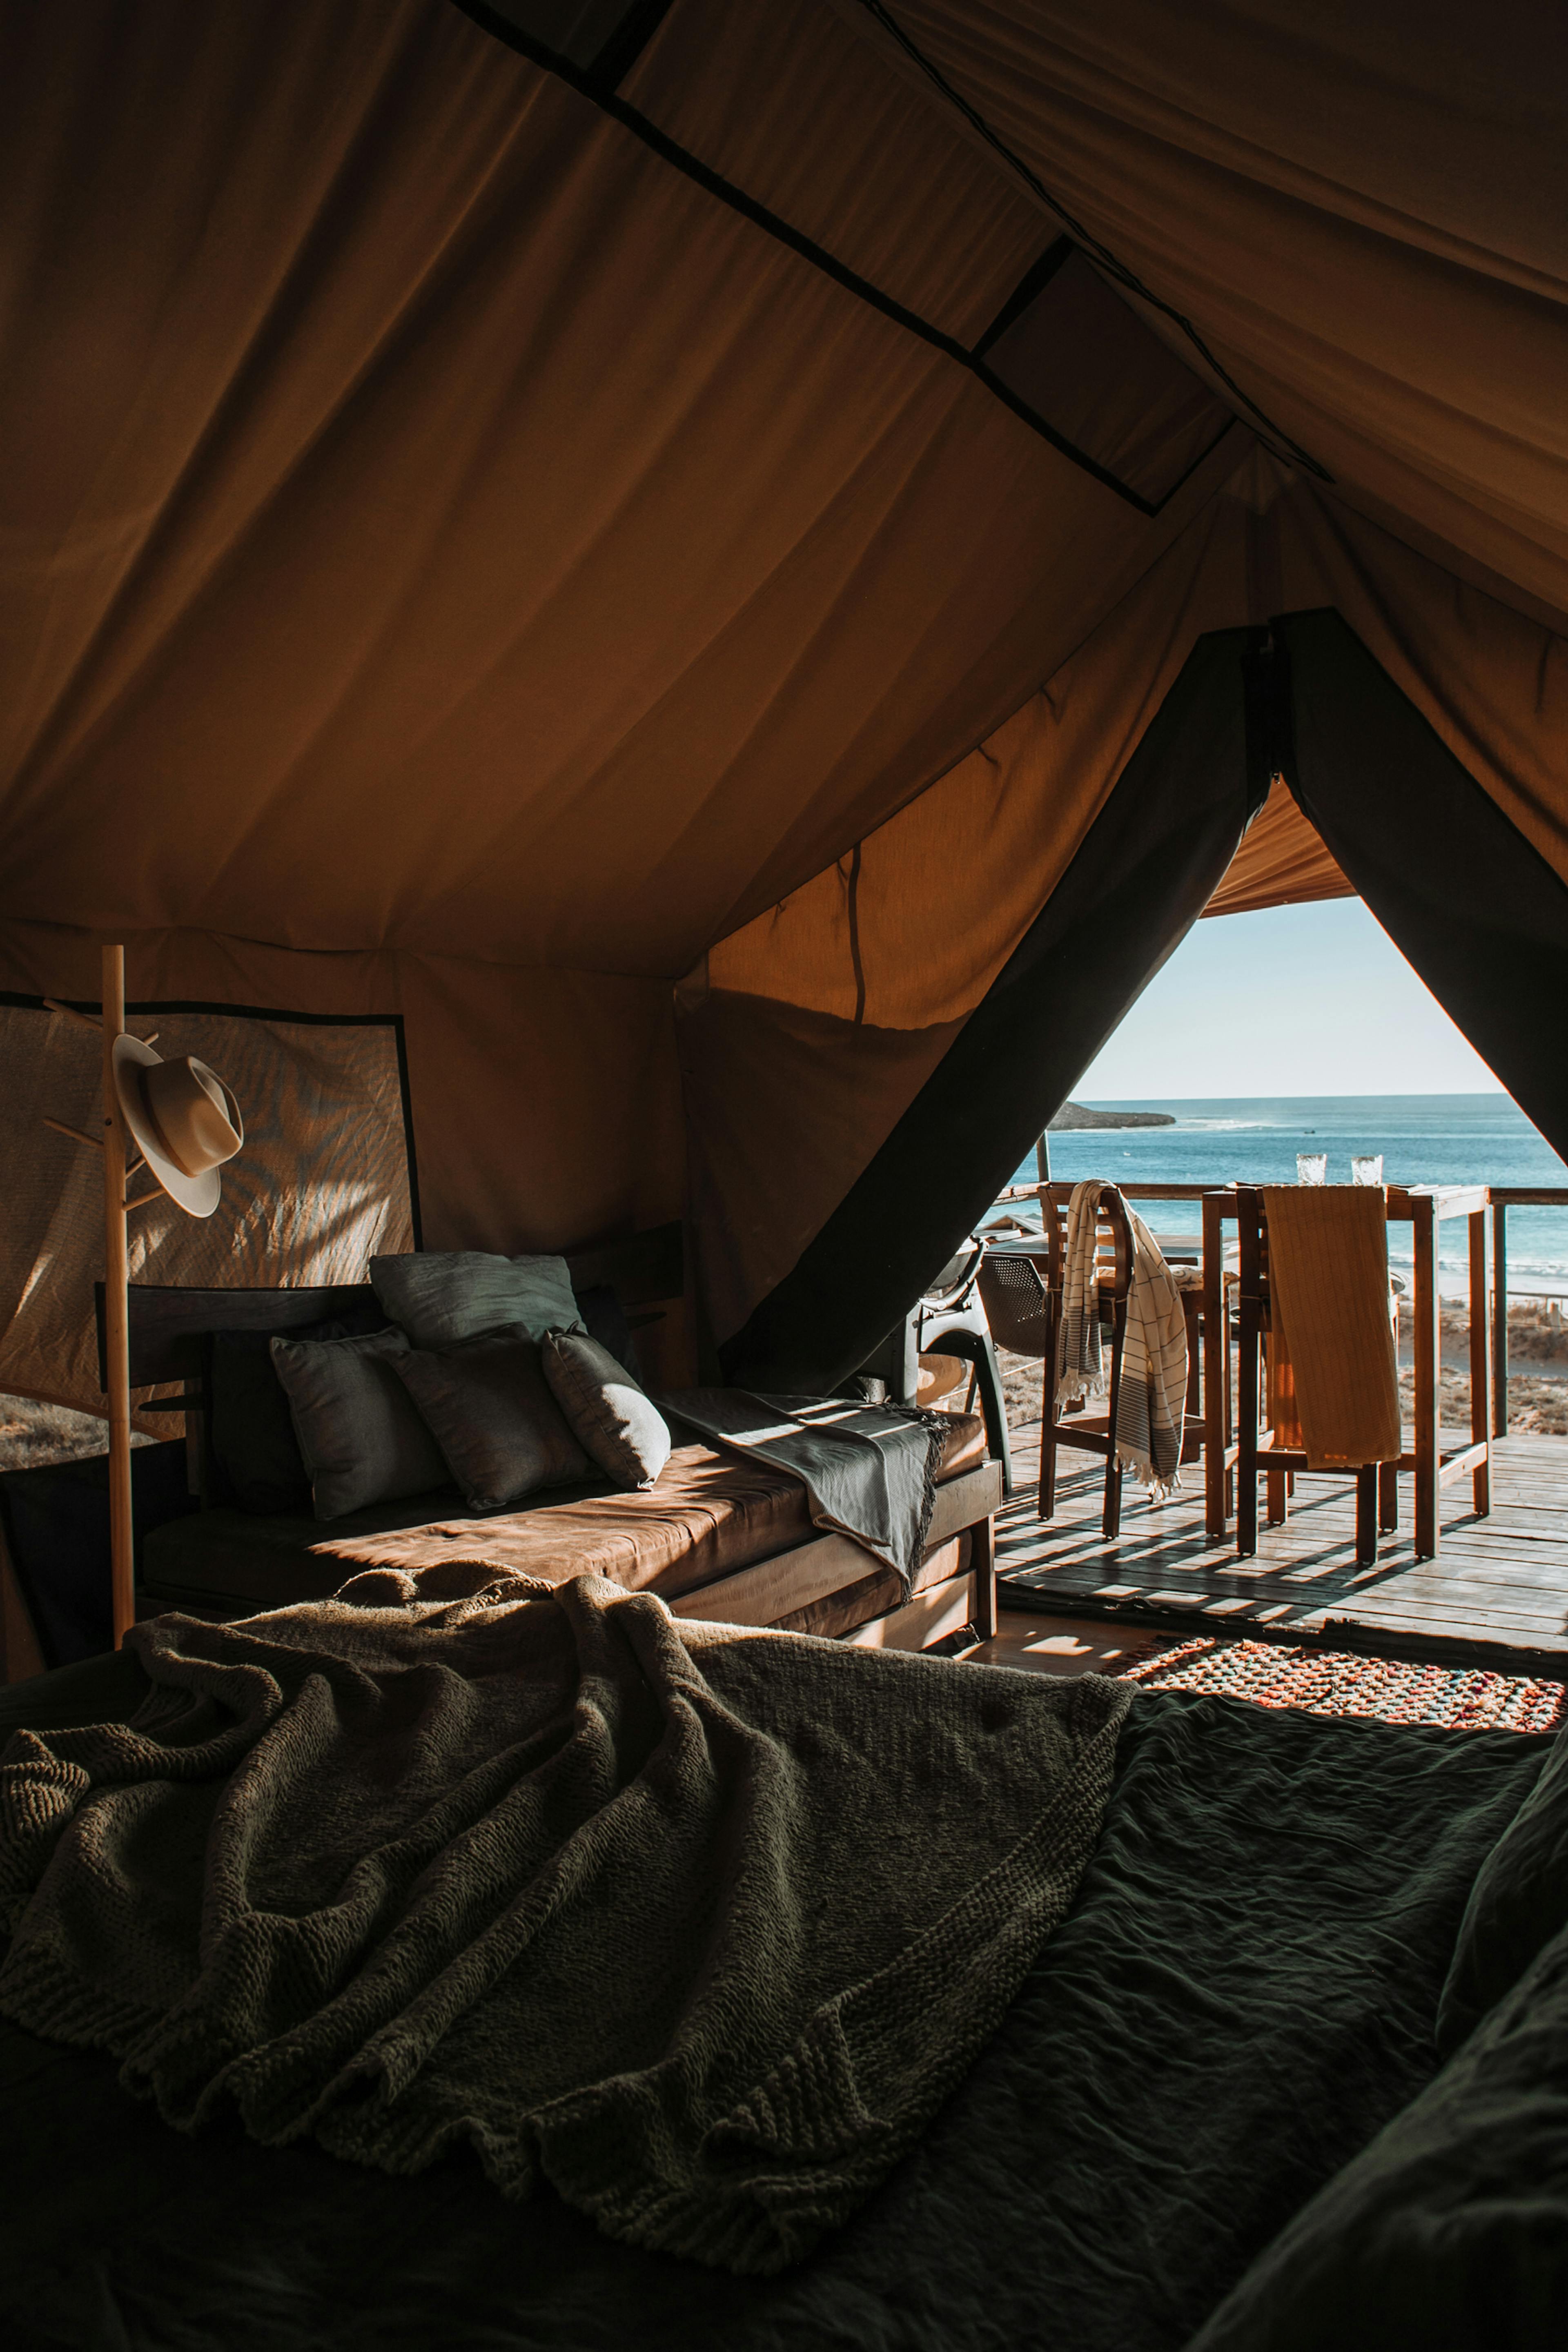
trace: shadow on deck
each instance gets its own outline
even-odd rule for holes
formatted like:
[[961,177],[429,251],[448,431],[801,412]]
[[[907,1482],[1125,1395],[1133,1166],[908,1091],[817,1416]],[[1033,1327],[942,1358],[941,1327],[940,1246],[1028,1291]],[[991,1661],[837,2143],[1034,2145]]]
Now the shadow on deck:
[[1051,1604],[1125,1608],[1171,1624],[1189,1614],[1208,1631],[1317,1634],[1330,1622],[1405,1642],[1458,1641],[1540,1654],[1568,1654],[1568,1438],[1512,1435],[1494,1442],[1490,1516],[1474,1517],[1468,1478],[1443,1490],[1439,1556],[1418,1562],[1412,1552],[1412,1480],[1401,1478],[1401,1528],[1382,1539],[1376,1564],[1358,1567],[1353,1551],[1353,1482],[1344,1476],[1300,1475],[1286,1526],[1261,1529],[1257,1558],[1238,1561],[1233,1540],[1215,1546],[1205,1538],[1201,1463],[1184,1470],[1184,1489],[1166,1503],[1150,1505],[1130,1476],[1124,1483],[1121,1533],[1109,1543],[1100,1531],[1103,1465],[1068,1452],[1058,1457],[1058,1509],[1048,1525],[1036,1516],[1038,1433],[1026,1428],[1013,1433],[1016,1493],[997,1519],[997,1568],[1003,1580]]

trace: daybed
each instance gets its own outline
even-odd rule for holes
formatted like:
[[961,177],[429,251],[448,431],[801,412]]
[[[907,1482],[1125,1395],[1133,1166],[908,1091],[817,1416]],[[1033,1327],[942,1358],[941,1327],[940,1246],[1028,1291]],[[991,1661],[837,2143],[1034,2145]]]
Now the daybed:
[[[0,2026],[0,2337],[11,2347],[258,2352],[430,2347],[527,2352],[921,2352],[1052,2345],[1075,2352],[1237,2352],[1555,2346],[1568,2290],[1568,1755],[1542,1739],[1278,1714],[1220,1699],[1149,1691],[1134,1695],[1101,1836],[1069,1916],[1044,1948],[1001,2029],[924,2137],[858,2214],[795,2271],[751,2280],[609,2242],[552,2196],[510,2205],[458,2154],[414,2179],[388,2178],[302,2145],[264,2148],[221,2120],[187,2137],[119,2089],[110,2060]],[[125,1654],[62,1672],[0,1696],[0,1726],[122,1718],[146,1685]],[[1434,2041],[1440,2007],[1454,2054],[1445,2065]],[[909,1661],[917,1676],[977,1670]]]
[[[923,1649],[970,1624],[982,1638],[994,1629],[994,1574],[990,1519],[1002,1496],[1002,1467],[987,1458],[984,1424],[973,1415],[953,1413],[925,1552],[906,1601],[896,1578],[841,1535],[816,1535],[799,1481],[696,1442],[679,1444],[652,1490],[619,1493],[604,1481],[549,1490],[520,1509],[475,1516],[449,1488],[355,1512],[323,1526],[306,1514],[208,1507],[170,1519],[145,1537],[139,1581],[147,1603],[233,1616],[327,1594],[363,1566],[416,1568],[445,1559],[478,1559],[552,1582],[592,1570],[630,1588],[655,1590],[680,1613]],[[190,1403],[199,1483],[210,1482],[204,1339],[217,1328],[283,1333],[325,1316],[375,1307],[370,1288],[193,1290],[134,1285],[129,1297],[133,1384],[178,1381]],[[677,1226],[565,1258],[578,1297],[638,1324],[681,1286],[680,1234]]]

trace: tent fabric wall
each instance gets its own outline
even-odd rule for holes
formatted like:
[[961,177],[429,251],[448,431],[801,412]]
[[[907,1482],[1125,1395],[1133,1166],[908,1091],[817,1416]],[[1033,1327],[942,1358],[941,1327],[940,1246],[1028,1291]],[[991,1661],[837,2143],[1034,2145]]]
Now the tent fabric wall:
[[[805,1255],[943,1070],[1102,818],[1181,669],[1207,635],[1331,605],[1516,835],[1568,879],[1568,361],[1561,14],[1534,6],[1500,27],[1450,1],[1297,12],[1278,0],[1089,7],[1080,0],[675,0],[612,73],[551,59],[517,0],[498,18],[437,0],[324,0],[311,7],[17,4],[0,23],[0,987],[89,997],[100,938],[126,939],[135,996],[404,1017],[428,1244],[549,1246],[692,1213],[713,1336],[730,1339]],[[1220,903],[1272,904],[1333,877],[1300,821],[1275,808],[1256,826]],[[1103,413],[1129,467],[1187,415],[1177,365],[1226,429],[1177,488],[1148,498],[1088,445]],[[1002,362],[1058,283],[1082,323],[1027,397]]]
[[1554,1013],[1568,998],[1568,886],[1451,753],[1335,611],[1287,616],[1278,629],[1289,659],[1290,741],[1286,754],[1292,790],[1397,945],[1560,1155],[1568,1151],[1568,1080]]
[[1281,777],[1277,778],[1266,803],[1242,842],[1227,871],[1203,912],[1204,919],[1358,895]]
[[[894,0],[888,9],[847,0],[847,8],[899,31],[1079,224],[1162,302],[1194,322],[1229,376],[1340,488],[1385,519],[1405,517],[1561,610],[1568,607],[1568,414],[1563,399],[1568,281],[1568,17],[1549,0],[1484,16],[1465,0],[1327,0],[1305,13],[1290,0],[1121,0],[1111,9],[1063,0]],[[884,31],[889,68],[929,79]]]
[[1046,905],[908,1109],[800,1257],[720,1351],[728,1376],[739,1384],[787,1391],[829,1389],[867,1360],[970,1230],[1065,1096],[1083,1054],[1092,1056],[1202,910],[1268,786],[1251,739],[1247,664],[1263,631],[1211,632],[1198,639]]
[[172,924],[301,949],[404,950],[667,977],[883,819],[1022,701],[1180,528],[1184,512],[1150,523],[1001,406],[973,377],[659,159],[616,121],[437,0],[282,13],[243,0],[216,15],[83,5],[22,16],[0,126],[16,271],[0,320],[4,426],[19,501],[5,617],[5,913],[100,927]]
[[[563,80],[505,48],[444,0],[331,0],[309,11],[82,5],[2,16],[0,393],[7,561],[0,572],[0,974],[20,990],[91,995],[97,940],[124,938],[136,995],[405,1015],[429,1244],[520,1247],[582,1240],[679,1211],[684,1156],[669,986],[715,940],[881,824],[1014,709],[1202,509],[1221,460],[1151,520],[1051,445],[960,365],[680,172]],[[761,146],[820,179],[834,133],[761,81],[751,91]],[[1003,222],[994,285],[1005,291],[1029,236],[1015,202],[984,184],[955,206],[983,241]],[[889,136],[910,101],[890,84]]]
[[727,1340],[793,1265],[900,1118],[1051,897],[1201,634],[1234,618],[1245,566],[1245,511],[1234,499],[1214,501],[1112,614],[1017,713],[941,781],[813,881],[714,947],[678,997],[696,1259],[712,1336]]
[[[221,1072],[243,1107],[246,1149],[225,1171],[222,1200],[211,1219],[195,1220],[159,1195],[129,1219],[128,1249],[132,1281],[217,1286],[357,1281],[370,1255],[416,1246],[397,1037],[391,1024],[289,1023],[219,1013],[163,1011],[156,1017],[157,1050],[166,1057],[195,1054]],[[41,1007],[0,1003],[0,1163],[6,1169],[5,1215],[0,1223],[0,1391],[36,1396],[84,1412],[102,1412],[92,1285],[101,1273],[104,1210],[101,1157],[41,1125],[46,1114],[89,1134],[101,1124],[101,1043],[76,1022]],[[167,1436],[168,1423],[144,1424]]]
[[[401,1015],[404,1028],[424,1246],[434,1248],[545,1249],[663,1223],[680,1213],[684,1187],[684,1147],[669,991],[663,983],[615,976],[490,965],[458,957],[303,952],[184,930],[126,933],[129,999],[138,1004],[191,1001],[320,1015]],[[97,1004],[99,983],[98,938],[58,927],[11,923],[0,929],[0,989]]]

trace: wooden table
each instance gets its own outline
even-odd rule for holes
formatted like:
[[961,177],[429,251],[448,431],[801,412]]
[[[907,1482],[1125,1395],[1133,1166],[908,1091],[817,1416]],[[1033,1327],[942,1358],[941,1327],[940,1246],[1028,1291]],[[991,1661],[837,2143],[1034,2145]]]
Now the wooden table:
[[[1392,1474],[1408,1468],[1415,1476],[1415,1551],[1418,1558],[1436,1557],[1439,1546],[1438,1500],[1441,1486],[1469,1472],[1477,1517],[1489,1512],[1490,1326],[1489,1312],[1488,1187],[1388,1187],[1385,1193],[1388,1222],[1409,1223],[1413,1231],[1414,1282],[1410,1304],[1415,1347],[1414,1446],[1391,1465],[1383,1491],[1392,1504]],[[1224,1225],[1237,1218],[1237,1186],[1204,1194],[1205,1351],[1204,1383],[1206,1533],[1212,1542],[1225,1542],[1231,1528],[1226,1490],[1234,1477],[1238,1448],[1226,1421],[1229,1326],[1222,1312]],[[1437,1235],[1440,1223],[1462,1216],[1468,1219],[1471,1408],[1471,1444],[1444,1456],[1438,1442],[1439,1295],[1437,1286]],[[1237,1412],[1259,1411],[1255,1381],[1244,1362]],[[1394,1522],[1387,1507],[1380,1517],[1384,1530]]]

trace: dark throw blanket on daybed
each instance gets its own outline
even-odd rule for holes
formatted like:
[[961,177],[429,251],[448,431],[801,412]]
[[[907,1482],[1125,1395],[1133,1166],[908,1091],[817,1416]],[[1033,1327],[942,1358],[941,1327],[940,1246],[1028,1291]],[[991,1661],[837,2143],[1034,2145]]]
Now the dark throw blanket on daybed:
[[814,1526],[850,1537],[899,1576],[906,1601],[921,1561],[932,1513],[937,1474],[952,1423],[947,1417],[906,1405],[757,1394],[732,1388],[678,1391],[660,1400],[666,1410],[719,1446],[731,1448],[800,1479],[809,1499]]
[[879,2183],[975,2058],[1071,1900],[1100,1827],[1129,1692],[1099,1677],[1066,1682],[672,1619],[660,1601],[588,1577],[546,1593],[456,1565],[415,1579],[370,1570],[333,1598],[225,1627],[170,1616],[128,1637],[155,1686],[132,1726],[14,1735],[0,1767],[0,1895],[13,1938],[0,1978],[0,2011],[38,2034],[114,2053],[125,2084],[188,2128],[233,2109],[254,2138],[277,2145],[310,2134],[335,2155],[407,2173],[467,2143],[508,2196],[548,2183],[612,2236],[742,2272],[773,2272],[799,2258]]

